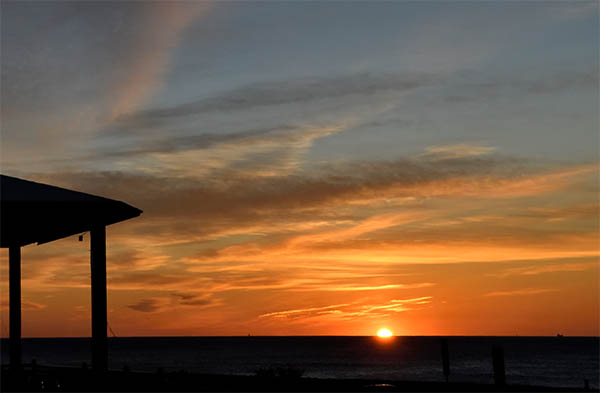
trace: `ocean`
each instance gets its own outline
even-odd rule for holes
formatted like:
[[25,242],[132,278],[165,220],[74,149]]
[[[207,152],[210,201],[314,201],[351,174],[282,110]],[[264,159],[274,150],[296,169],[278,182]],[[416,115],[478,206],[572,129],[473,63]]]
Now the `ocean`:
[[[133,371],[153,372],[162,367],[165,372],[183,370],[196,373],[254,375],[259,370],[282,367],[303,370],[303,376],[317,378],[358,378],[384,380],[443,381],[440,337],[395,337],[388,341],[373,337],[350,337],[315,336],[311,337],[151,337],[109,338],[109,368],[121,369],[126,365]],[[448,337],[450,365],[450,381],[488,383],[493,383],[491,347],[498,344],[504,347],[507,383],[563,387],[583,387],[586,378],[592,388],[599,388],[600,337]],[[23,342],[23,362],[30,362],[33,358],[41,365],[81,366],[82,362],[90,362],[90,338],[25,338]],[[1,349],[2,363],[8,363],[8,340],[2,338]]]

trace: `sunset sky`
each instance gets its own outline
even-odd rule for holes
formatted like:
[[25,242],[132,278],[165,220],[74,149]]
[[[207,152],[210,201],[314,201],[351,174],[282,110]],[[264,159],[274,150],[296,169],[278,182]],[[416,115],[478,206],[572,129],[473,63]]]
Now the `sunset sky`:
[[[145,211],[140,217],[107,228],[108,323],[117,336],[238,335],[372,335],[384,327],[400,335],[600,335],[599,294],[599,6],[597,1],[291,2],[129,2],[1,2],[1,173],[121,200]],[[89,234],[80,243],[76,237],[22,248],[23,337],[90,336]],[[8,336],[8,250],[0,250],[1,334]]]

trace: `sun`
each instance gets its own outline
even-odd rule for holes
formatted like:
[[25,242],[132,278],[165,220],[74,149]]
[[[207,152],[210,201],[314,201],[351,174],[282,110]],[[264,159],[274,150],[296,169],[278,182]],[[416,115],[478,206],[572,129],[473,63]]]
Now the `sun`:
[[384,328],[380,330],[379,330],[377,334],[380,338],[387,338],[392,337],[393,334],[392,333],[390,330]]

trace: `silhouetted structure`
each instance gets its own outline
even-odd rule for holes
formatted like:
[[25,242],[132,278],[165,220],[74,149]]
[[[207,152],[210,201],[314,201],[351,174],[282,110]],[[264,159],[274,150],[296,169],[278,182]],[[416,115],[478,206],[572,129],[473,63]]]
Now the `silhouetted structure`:
[[492,347],[492,355],[493,367],[494,379],[495,385],[502,386],[506,384],[505,368],[504,355],[504,350],[501,344],[497,344]]
[[450,370],[449,361],[449,357],[448,342],[447,338],[442,338],[441,341],[442,363],[443,361],[443,371],[446,381],[447,383],[449,379]]
[[89,231],[91,236],[91,285],[92,307],[92,365],[95,370],[107,370],[107,307],[106,284],[106,248],[105,227],[140,215],[142,211],[125,203],[97,196],[7,176],[0,175],[0,247],[9,249],[9,316],[10,320],[9,335],[10,339],[9,350],[11,367],[20,368],[21,360],[21,247],[33,243],[42,244],[80,233]]

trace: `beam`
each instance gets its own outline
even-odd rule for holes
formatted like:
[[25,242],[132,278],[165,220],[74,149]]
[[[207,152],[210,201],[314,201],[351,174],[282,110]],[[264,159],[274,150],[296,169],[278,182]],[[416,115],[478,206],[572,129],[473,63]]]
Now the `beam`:
[[22,360],[21,335],[21,250],[20,246],[10,246],[9,249],[9,334],[9,358],[11,368],[16,369],[20,368]]
[[106,230],[105,226],[96,226],[90,230],[91,254],[91,286],[92,308],[92,367],[94,371],[106,371],[108,364],[107,333],[107,299],[106,276]]

